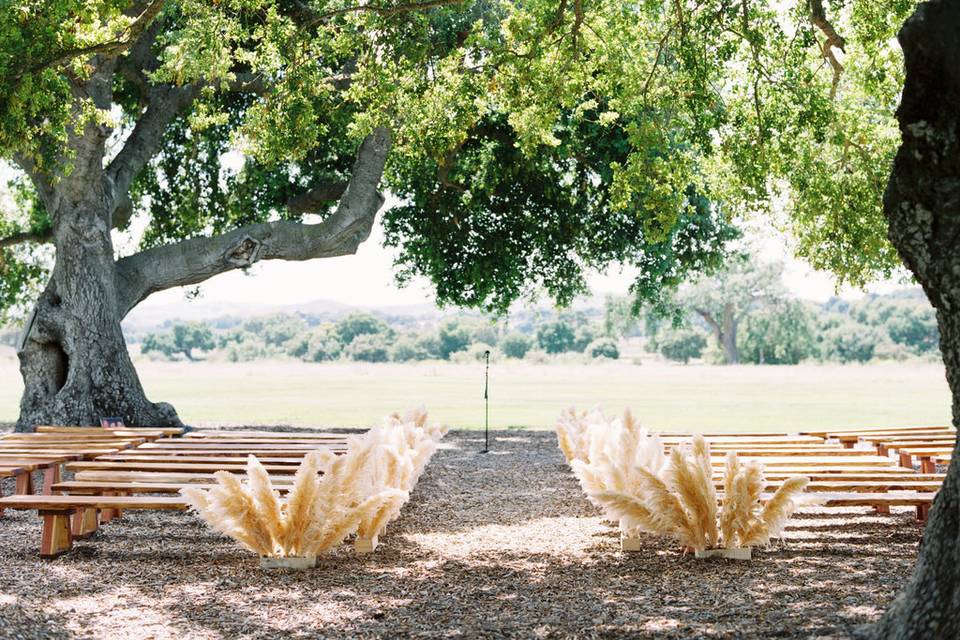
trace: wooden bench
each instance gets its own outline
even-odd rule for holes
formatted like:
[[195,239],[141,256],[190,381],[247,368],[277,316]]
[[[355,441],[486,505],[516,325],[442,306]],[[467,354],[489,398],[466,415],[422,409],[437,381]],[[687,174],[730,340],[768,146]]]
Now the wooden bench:
[[47,442],[90,442],[113,441],[135,441],[142,442],[148,440],[144,436],[132,435],[120,436],[111,433],[93,434],[65,434],[53,433],[47,434],[25,433],[7,433],[0,436],[0,441],[4,442],[17,441],[46,443]]
[[124,427],[106,428],[90,426],[60,426],[42,425],[35,428],[36,433],[96,434],[104,433],[119,434],[133,434],[139,437],[156,437],[156,433],[162,436],[181,436],[185,429],[176,427]]
[[868,506],[882,513],[888,513],[890,507],[899,506],[910,506],[916,508],[916,519],[920,522],[925,522],[936,495],[932,492],[903,492],[881,493],[865,493],[848,492],[844,493],[833,493],[817,494],[817,498],[825,498],[821,505],[831,507]]
[[342,439],[354,434],[311,432],[283,432],[261,431],[215,431],[195,430],[183,435],[188,439],[228,439],[244,438],[259,439],[263,438],[274,439]]
[[[108,452],[97,457],[105,457],[118,458],[122,456],[133,456],[145,458],[188,457],[202,456],[215,457],[245,457],[249,455],[281,457],[294,457],[300,459],[319,448],[310,448],[297,450],[277,449],[260,450],[252,449],[208,450],[180,449],[145,449],[140,448],[117,452]],[[340,453],[347,452],[345,447],[325,447],[321,449]]]
[[850,432],[832,433],[828,434],[828,439],[838,441],[844,446],[851,448],[861,441],[875,441],[884,439],[901,438],[911,438],[920,439],[928,437],[956,437],[956,431],[940,428],[934,428],[926,430],[898,430],[882,432]]
[[[189,463],[124,462],[120,461],[115,462],[93,460],[95,461],[70,462],[65,465],[68,470],[75,472],[93,470],[110,470],[176,472],[213,473],[221,470],[242,473],[246,472],[246,463],[241,464]],[[264,466],[268,473],[275,474],[295,474],[298,465],[283,465],[269,464]]]
[[[871,470],[865,469],[858,469],[842,473],[814,469],[810,469],[797,473],[765,472],[764,475],[768,482],[783,480],[795,475],[801,475],[813,481],[827,481],[872,482],[876,481],[891,482],[913,481],[920,482],[938,482],[942,484],[945,478],[945,474],[921,474],[908,469],[895,468],[891,473],[875,473]],[[722,479],[723,474],[715,469],[714,478]]]
[[49,494],[53,484],[60,481],[61,473],[61,465],[66,462],[66,458],[51,456],[35,458],[26,458],[6,456],[0,456],[0,466],[7,468],[15,468],[23,472],[16,476],[16,494],[32,494],[34,491],[32,473],[39,471],[43,473],[43,479],[42,490],[44,494]]
[[893,427],[861,428],[818,430],[806,430],[799,433],[824,438],[831,438],[839,435],[860,434],[886,434],[900,432],[944,431],[956,431],[952,426],[944,425],[929,425],[925,426],[907,426]]
[[[739,457],[742,460],[758,459],[768,470],[777,467],[803,468],[801,467],[844,468],[869,467],[877,469],[881,469],[894,466],[894,461],[888,457],[874,455],[873,452],[867,452],[871,455],[842,456],[791,456],[783,457],[744,455]],[[725,460],[721,457],[713,457],[710,462],[715,466],[725,466]]]
[[[712,446],[716,445],[745,443],[752,444],[804,445],[824,444],[824,439],[819,437],[804,435],[768,436],[735,436],[713,435],[703,435],[704,439]],[[678,443],[689,442],[692,436],[675,436],[671,434],[658,434],[661,440],[667,443]]]
[[[71,495],[117,495],[178,493],[183,489],[203,484],[215,485],[211,477],[207,483],[186,482],[103,481],[76,480],[60,482],[53,486],[53,492]],[[292,481],[287,483],[275,483],[274,488],[281,493],[288,492],[293,485]]]
[[955,439],[947,440],[932,440],[883,440],[872,442],[875,447],[879,455],[888,455],[890,450],[926,449],[924,448],[940,448],[953,449],[956,443]]
[[935,473],[937,464],[949,464],[950,458],[954,447],[939,447],[929,445],[925,447],[905,448],[901,448],[897,445],[890,445],[889,450],[899,455],[900,463],[901,466],[912,466],[914,457],[918,460],[921,472],[926,473]]
[[45,449],[8,449],[0,448],[0,456],[8,457],[31,458],[42,457],[40,458],[57,457],[76,460],[92,460],[99,456],[112,454],[118,451],[114,449]]
[[144,439],[131,439],[119,440],[115,439],[99,440],[51,440],[47,441],[10,439],[8,440],[0,440],[0,447],[9,448],[59,448],[63,449],[78,448],[125,449],[144,443]]
[[[170,472],[123,470],[92,470],[76,472],[74,476],[75,480],[90,481],[101,481],[166,482],[200,484],[206,484],[215,482],[215,475],[211,472]],[[275,486],[284,483],[290,483],[294,480],[292,475],[278,475],[270,478]],[[236,474],[245,474],[245,466],[243,470],[233,469],[227,471]]]
[[[3,463],[0,463],[0,479],[11,478],[15,480],[15,494],[21,494],[32,493],[32,489],[30,486],[32,482],[31,472],[27,469]],[[3,509],[0,507],[0,516],[3,516]],[[0,493],[1,498],[3,493]]]
[[957,439],[956,434],[914,434],[906,436],[902,435],[894,436],[860,436],[859,440],[863,442],[872,443],[893,443],[916,442],[938,442],[955,443]]
[[40,550],[41,557],[48,558],[60,555],[70,550],[75,537],[83,537],[91,535],[97,530],[99,510],[108,509],[122,510],[131,509],[163,509],[182,510],[187,507],[184,499],[179,497],[125,496],[67,496],[55,495],[33,496],[17,496],[0,497],[0,509],[37,510],[43,522]]
[[187,450],[196,451],[211,450],[222,451],[237,450],[260,451],[280,450],[289,451],[310,451],[319,449],[340,448],[346,448],[347,442],[281,443],[257,443],[177,441],[173,442],[165,441],[154,441],[156,442],[142,444],[137,450],[149,451],[160,450]]
[[754,447],[748,446],[724,448],[715,448],[711,446],[710,451],[713,456],[724,457],[730,452],[734,452],[743,457],[778,456],[782,457],[805,456],[841,456],[846,457],[869,456],[878,456],[877,452],[873,450],[865,450],[849,449],[840,447],[832,448],[826,446],[814,448],[780,448]]
[[[95,461],[124,462],[184,463],[246,464],[248,459],[247,455],[239,456],[201,456],[197,455],[171,456],[129,455],[109,455],[97,457]],[[287,464],[298,465],[303,462],[303,456],[289,456],[285,457],[256,455],[255,457],[263,464]]]

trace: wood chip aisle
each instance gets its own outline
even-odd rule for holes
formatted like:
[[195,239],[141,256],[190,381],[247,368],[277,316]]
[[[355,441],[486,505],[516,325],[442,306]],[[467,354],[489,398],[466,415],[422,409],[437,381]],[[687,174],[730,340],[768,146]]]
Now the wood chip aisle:
[[680,555],[670,543],[652,539],[648,551],[629,555],[619,552],[616,533],[583,498],[550,432],[498,432],[489,455],[477,455],[483,436],[475,432],[451,432],[426,471],[399,520],[390,527],[387,544],[372,556],[356,556],[346,546],[315,571],[261,574],[254,559],[226,539],[216,537],[190,515],[170,512],[129,512],[104,540],[79,541],[74,552],[53,561],[38,560],[35,547],[40,525],[34,513],[9,511],[0,530],[0,607],[4,637],[192,638],[381,637],[595,637],[846,638],[857,625],[876,619],[910,573],[921,532],[910,509],[893,507],[891,515],[875,515],[868,508],[807,510],[787,529],[787,549],[760,553],[753,563],[698,562]]

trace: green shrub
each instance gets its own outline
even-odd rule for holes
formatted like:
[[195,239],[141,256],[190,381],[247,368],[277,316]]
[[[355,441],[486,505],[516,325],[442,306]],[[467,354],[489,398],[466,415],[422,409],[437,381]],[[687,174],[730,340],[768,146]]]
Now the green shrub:
[[740,362],[759,364],[796,364],[815,355],[815,343],[813,329],[813,318],[802,302],[790,300],[781,302],[749,313],[744,320],[738,336]]
[[658,341],[661,354],[668,359],[686,364],[691,359],[700,358],[707,344],[705,336],[701,332],[683,327],[682,329],[671,330],[660,336]]
[[586,349],[586,353],[593,358],[599,358],[618,359],[620,354],[616,341],[609,338],[600,338],[591,342]]
[[437,336],[439,343],[439,351],[438,355],[441,359],[448,360],[452,353],[464,350],[469,346],[471,339],[471,333],[469,329],[462,321],[455,319],[450,319],[443,322],[440,327]]
[[890,338],[894,343],[908,347],[915,353],[919,354],[933,352],[939,348],[939,332],[936,317],[932,308],[918,306],[910,308],[905,308],[890,317],[885,324],[886,330]]
[[574,350],[574,345],[576,341],[576,333],[574,328],[568,323],[563,320],[557,320],[541,325],[537,330],[537,342],[540,349],[549,354],[561,353]]
[[354,337],[350,344],[346,348],[346,353],[351,360],[363,362],[387,362],[389,359],[388,345],[385,336],[378,334],[361,334]]
[[522,359],[532,347],[532,340],[527,336],[518,332],[512,332],[500,340],[500,349],[506,357],[513,358]]
[[844,363],[853,362],[868,362],[873,358],[875,350],[880,340],[880,335],[875,328],[848,320],[828,330],[823,334],[821,344],[821,358],[828,360],[832,360]]
[[335,331],[342,345],[350,345],[356,337],[363,335],[391,334],[391,328],[381,319],[368,313],[355,313],[347,316],[338,321],[335,325]]
[[389,350],[390,360],[396,362],[420,361],[428,359],[430,355],[417,338],[413,336],[402,336],[393,342]]
[[588,326],[581,326],[576,329],[572,346],[572,350],[583,353],[588,351],[589,346],[595,341],[596,336],[592,329]]

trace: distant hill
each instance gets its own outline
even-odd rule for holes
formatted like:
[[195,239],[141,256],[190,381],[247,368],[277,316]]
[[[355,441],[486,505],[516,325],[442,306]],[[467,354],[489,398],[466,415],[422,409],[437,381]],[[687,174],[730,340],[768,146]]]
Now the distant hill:
[[138,333],[155,329],[176,321],[194,322],[230,318],[246,319],[279,314],[301,314],[325,319],[334,320],[354,312],[368,312],[383,316],[424,317],[438,317],[444,313],[431,304],[387,306],[379,307],[347,305],[336,301],[320,299],[301,304],[274,305],[259,303],[250,304],[237,302],[225,303],[211,302],[200,299],[161,305],[149,305],[135,308],[122,323],[126,333]]

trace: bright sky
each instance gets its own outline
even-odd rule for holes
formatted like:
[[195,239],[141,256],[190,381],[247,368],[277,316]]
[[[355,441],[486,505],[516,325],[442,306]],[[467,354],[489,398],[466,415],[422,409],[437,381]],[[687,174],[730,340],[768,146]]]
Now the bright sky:
[[[255,266],[248,275],[238,272],[227,273],[207,281],[202,287],[202,299],[209,303],[230,303],[253,301],[260,304],[291,305],[322,299],[358,306],[390,306],[432,303],[433,296],[429,286],[424,282],[401,289],[393,281],[393,251],[382,246],[382,229],[377,224],[370,239],[359,248],[357,255],[303,262],[264,262]],[[821,302],[835,294],[835,281],[830,275],[813,271],[805,262],[791,258],[786,237],[769,232],[763,235],[756,229],[750,232],[766,260],[784,260],[786,285],[796,296]],[[631,270],[612,268],[605,274],[593,274],[589,280],[594,294],[625,294],[633,279]],[[172,290],[155,294],[140,306],[157,307],[180,303],[185,299],[183,290]],[[885,293],[904,286],[895,280],[870,287],[871,292]],[[862,291],[846,288],[840,292],[844,297],[855,298],[863,295]]]
[[[252,302],[274,306],[294,305],[317,300],[327,300],[355,306],[380,307],[433,303],[433,293],[425,281],[400,289],[393,279],[393,251],[384,247],[382,228],[377,224],[368,242],[362,244],[356,255],[304,262],[271,261],[258,264],[246,274],[239,272],[223,274],[204,283],[201,288],[202,298],[206,303],[235,303]],[[784,261],[786,286],[798,297],[823,302],[836,293],[834,279],[828,274],[816,272],[804,262],[792,258],[788,239],[766,227],[755,225],[745,234],[759,250],[763,259]],[[588,281],[594,294],[626,294],[635,272],[611,266],[606,274],[592,274]],[[185,302],[185,290],[175,289],[155,294],[139,306],[145,308],[179,305]],[[885,293],[905,286],[899,279],[870,286],[869,291]],[[119,246],[133,246],[143,228],[134,230],[125,238],[117,238]],[[14,176],[10,167],[0,164],[0,184]],[[862,291],[845,288],[839,292],[843,297],[854,298],[864,295]]]

